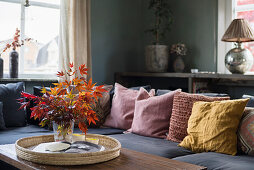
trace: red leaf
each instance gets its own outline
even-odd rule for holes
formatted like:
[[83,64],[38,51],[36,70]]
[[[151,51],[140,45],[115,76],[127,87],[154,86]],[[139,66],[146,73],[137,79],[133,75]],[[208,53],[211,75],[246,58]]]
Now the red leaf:
[[21,92],[21,96],[29,99],[35,99],[39,97],[36,96],[25,92]]
[[87,67],[84,65],[86,64],[82,64],[79,68],[80,73],[83,77],[83,75],[87,75],[87,71],[88,71]]
[[72,63],[69,63],[69,67],[72,68],[74,67],[73,61]]
[[86,134],[87,130],[88,130],[86,124],[83,122],[79,122],[78,127],[79,125],[79,128],[82,132]]
[[64,76],[64,72],[63,71],[59,72],[58,70],[57,76],[60,77]]

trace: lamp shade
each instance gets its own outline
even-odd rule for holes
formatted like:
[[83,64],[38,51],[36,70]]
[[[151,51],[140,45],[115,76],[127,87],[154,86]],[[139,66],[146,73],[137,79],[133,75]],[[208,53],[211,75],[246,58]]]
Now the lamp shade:
[[227,30],[226,31],[221,40],[223,41],[230,42],[247,42],[254,41],[254,33],[247,20],[243,19],[234,19],[231,23]]

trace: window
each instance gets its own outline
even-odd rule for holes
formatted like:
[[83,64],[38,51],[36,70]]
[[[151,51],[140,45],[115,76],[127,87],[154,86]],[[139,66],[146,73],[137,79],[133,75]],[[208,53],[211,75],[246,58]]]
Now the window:
[[[32,38],[32,41],[25,43],[25,45],[17,49],[19,53],[19,72],[20,74],[32,76],[33,75],[54,75],[58,69],[58,59],[59,61],[58,48],[59,25],[60,19],[60,0],[29,0],[30,7],[24,7],[25,0],[0,0],[0,16],[1,20],[0,35],[0,50],[4,47],[7,42],[11,42],[16,29],[17,28],[21,29],[21,39]],[[1,55],[4,60],[4,72],[8,74],[9,68],[9,53],[12,49],[8,49],[10,50]]]
[[[254,0],[237,0],[235,1],[234,18],[243,18],[249,21],[250,24],[253,29],[254,29]],[[254,57],[254,42],[247,42],[249,43],[244,43],[245,48],[248,48]],[[249,71],[254,72],[254,65],[253,65],[251,70]]]
[[[225,67],[224,63],[224,59],[226,54],[229,50],[233,48],[233,43],[222,42],[221,39],[223,35],[233,19],[238,18],[243,18],[249,21],[250,25],[254,30],[254,0],[219,0],[218,3],[218,32],[217,53],[217,71],[221,73],[229,73]],[[244,46],[250,50],[254,57],[254,42],[250,42],[248,43],[244,43]],[[252,75],[254,72],[254,64],[251,70],[252,74],[251,72]]]

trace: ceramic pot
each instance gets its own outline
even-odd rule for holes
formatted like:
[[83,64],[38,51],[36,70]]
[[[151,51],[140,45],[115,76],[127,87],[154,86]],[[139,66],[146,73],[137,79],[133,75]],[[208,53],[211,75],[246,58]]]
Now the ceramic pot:
[[19,55],[18,52],[17,52],[14,50],[12,50],[9,55],[9,72],[10,78],[18,78],[18,70],[19,68],[18,63],[19,57],[18,59]]
[[146,63],[146,68],[148,72],[166,72],[168,67],[168,46],[164,45],[150,45],[145,48]]
[[71,121],[67,127],[64,127],[62,122],[59,124],[58,124],[55,122],[53,122],[53,124],[54,138],[55,142],[62,141],[72,142],[72,136],[74,128],[74,121]]
[[174,72],[183,72],[185,67],[184,61],[183,60],[181,56],[177,56],[176,59],[175,59],[173,64]]

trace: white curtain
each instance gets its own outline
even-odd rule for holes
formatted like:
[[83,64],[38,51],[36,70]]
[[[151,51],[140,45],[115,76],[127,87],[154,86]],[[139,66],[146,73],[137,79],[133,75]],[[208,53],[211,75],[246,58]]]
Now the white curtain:
[[89,78],[92,74],[91,53],[91,49],[90,26],[90,0],[61,0],[60,11],[60,25],[59,48],[59,70],[64,71],[62,70],[67,70],[70,62],[74,62],[74,68],[77,69],[81,64],[85,64],[89,69]]

